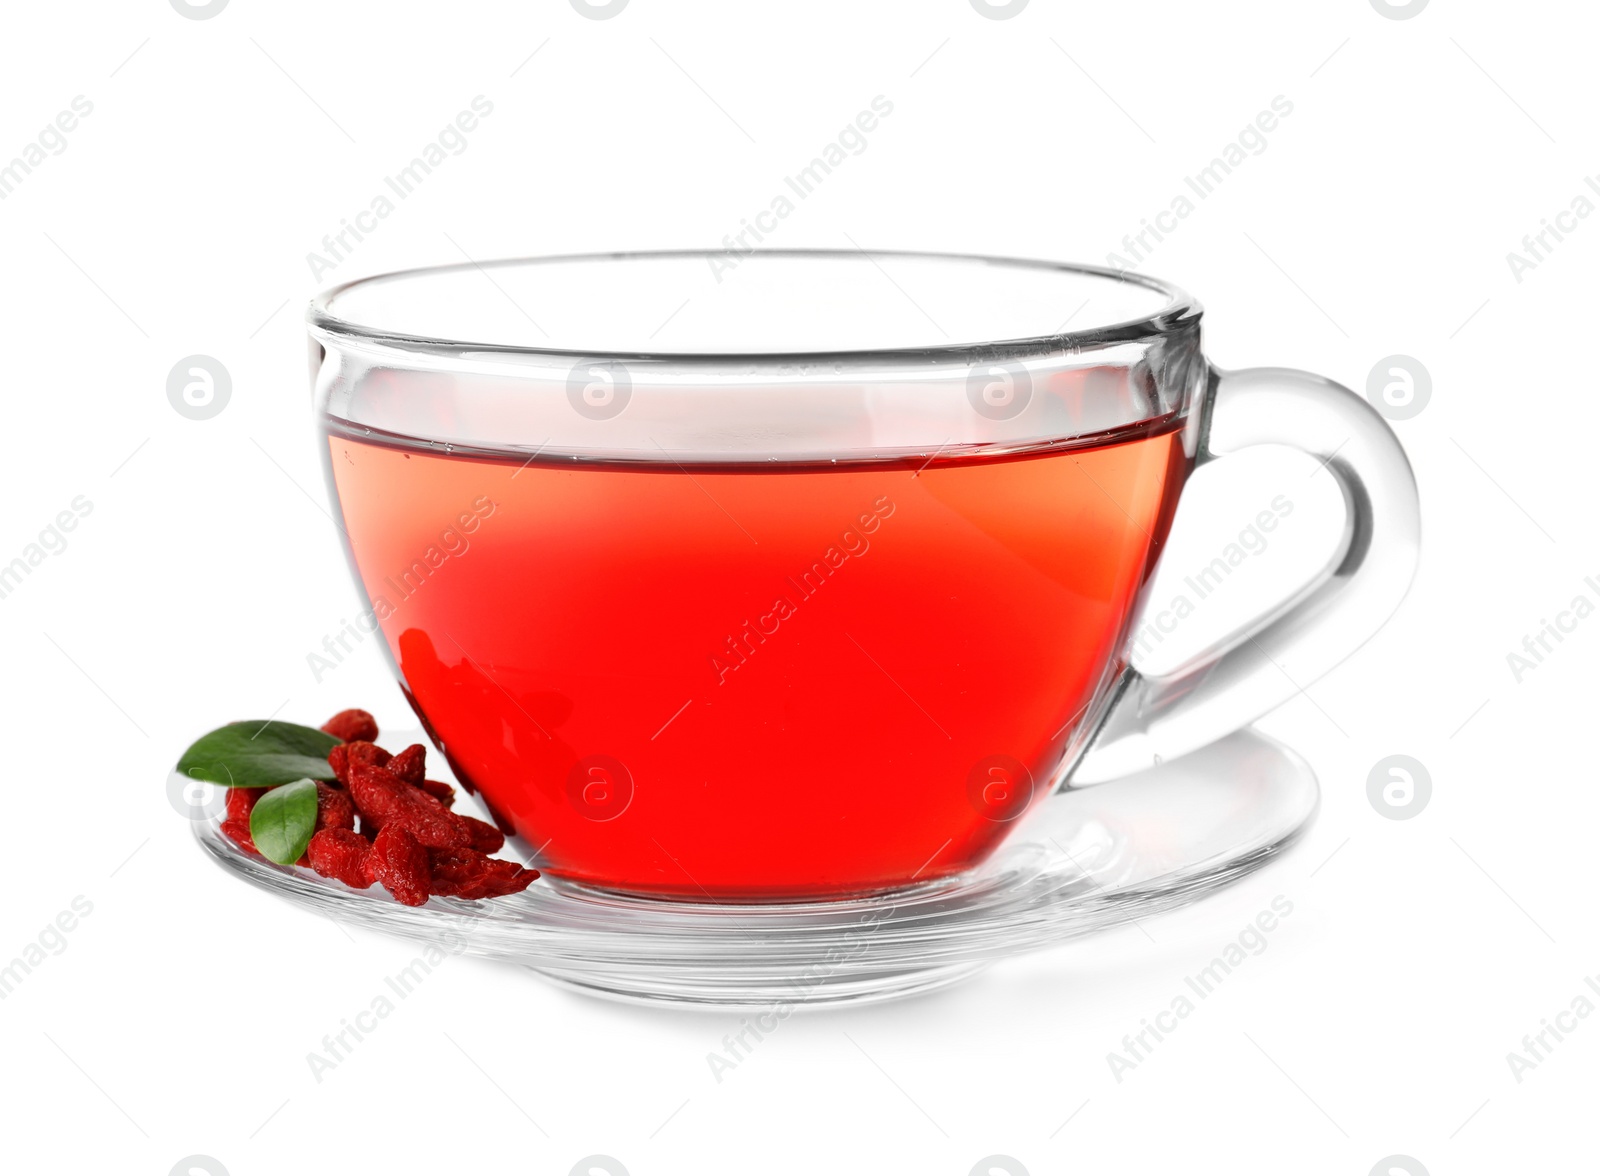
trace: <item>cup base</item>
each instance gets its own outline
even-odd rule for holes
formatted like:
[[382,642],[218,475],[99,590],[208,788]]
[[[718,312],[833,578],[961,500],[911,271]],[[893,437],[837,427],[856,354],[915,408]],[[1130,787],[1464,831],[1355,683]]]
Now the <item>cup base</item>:
[[576,972],[530,965],[528,969],[550,984],[589,996],[621,1003],[653,1007],[668,1006],[690,1008],[698,1006],[727,1011],[769,1011],[787,1005],[819,1007],[881,1003],[937,991],[964,981],[991,967],[987,961],[921,969],[908,969],[865,977],[811,991],[797,1001],[793,981],[780,980],[764,989],[748,985],[742,995],[732,999],[706,994],[703,985],[688,991],[669,991],[657,983],[647,988],[595,981],[587,971]]
[[251,883],[323,914],[462,953],[515,962],[560,986],[611,1000],[683,1007],[785,1009],[859,1004],[913,996],[964,981],[1004,957],[1050,947],[1192,903],[1273,861],[1300,838],[1314,819],[1320,801],[1315,775],[1293,751],[1251,729],[1179,759],[1123,779],[1051,797],[989,862],[969,874],[890,893],[820,902],[744,905],[666,901],[601,891],[561,881],[541,882],[519,895],[478,903],[436,898],[416,909],[397,904],[378,888],[356,891],[301,868],[278,866],[241,850],[208,821],[195,824],[197,839],[218,863]]

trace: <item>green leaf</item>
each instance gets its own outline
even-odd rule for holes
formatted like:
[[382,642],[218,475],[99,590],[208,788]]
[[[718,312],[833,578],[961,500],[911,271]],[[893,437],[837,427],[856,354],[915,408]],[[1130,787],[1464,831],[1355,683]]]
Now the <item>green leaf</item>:
[[295,863],[305,852],[314,830],[318,811],[318,786],[313,779],[302,779],[267,792],[259,799],[252,810],[250,820],[251,837],[258,851],[269,860],[286,865]]
[[257,720],[230,724],[199,738],[181,757],[175,769],[188,778],[207,781],[229,787],[272,787],[303,779],[330,780],[334,777],[325,757],[342,741],[320,730],[285,722]]

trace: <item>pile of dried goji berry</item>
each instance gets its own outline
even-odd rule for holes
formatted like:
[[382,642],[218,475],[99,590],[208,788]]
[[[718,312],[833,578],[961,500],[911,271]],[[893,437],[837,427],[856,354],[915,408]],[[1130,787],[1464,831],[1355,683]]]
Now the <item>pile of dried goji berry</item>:
[[[393,755],[375,743],[379,730],[372,715],[360,709],[341,711],[320,728],[341,741],[327,756],[335,780],[317,783],[316,826],[299,864],[358,889],[379,883],[400,903],[419,907],[433,894],[474,900],[518,893],[539,877],[539,871],[489,856],[503,847],[506,838],[496,826],[452,811],[456,792],[450,784],[425,778],[425,746],[416,743]],[[222,831],[249,852],[256,852],[250,833],[250,814],[267,788],[230,787]]]

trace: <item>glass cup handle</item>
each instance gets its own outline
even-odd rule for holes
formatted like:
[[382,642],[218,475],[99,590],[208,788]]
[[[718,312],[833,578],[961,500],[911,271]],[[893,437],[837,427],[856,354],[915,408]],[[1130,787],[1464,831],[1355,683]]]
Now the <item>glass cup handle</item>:
[[1065,779],[1065,788],[1097,783],[1128,775],[1199,748],[1243,727],[1301,692],[1366,642],[1398,607],[1412,580],[1419,553],[1419,501],[1414,477],[1400,444],[1380,415],[1363,399],[1334,381],[1292,369],[1261,368],[1226,373],[1212,368],[1204,404],[1196,465],[1257,445],[1278,444],[1297,448],[1324,463],[1340,487],[1347,507],[1344,535],[1334,556],[1313,584],[1189,663],[1164,676],[1149,676],[1129,667],[1117,685],[1087,747]]

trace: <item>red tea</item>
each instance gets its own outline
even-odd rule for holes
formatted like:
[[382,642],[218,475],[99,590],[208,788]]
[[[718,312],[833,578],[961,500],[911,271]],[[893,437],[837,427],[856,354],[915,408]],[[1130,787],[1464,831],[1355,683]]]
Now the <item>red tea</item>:
[[1153,569],[1187,465],[1178,432],[1132,432],[1100,445],[1015,456],[838,464],[680,465],[484,458],[393,447],[330,432],[331,468],[354,560],[413,703],[461,776],[539,851],[550,874],[608,887],[714,900],[820,897],[929,880],[973,867],[1004,838],[1026,803],[1040,800],[1085,712],[1117,667],[1133,599]]

